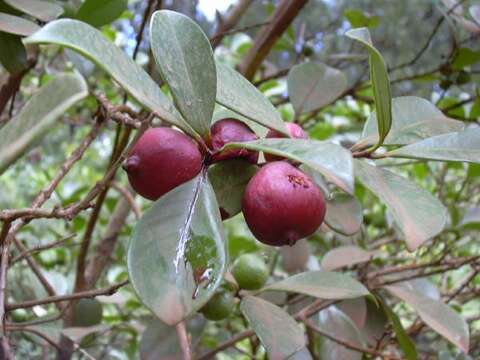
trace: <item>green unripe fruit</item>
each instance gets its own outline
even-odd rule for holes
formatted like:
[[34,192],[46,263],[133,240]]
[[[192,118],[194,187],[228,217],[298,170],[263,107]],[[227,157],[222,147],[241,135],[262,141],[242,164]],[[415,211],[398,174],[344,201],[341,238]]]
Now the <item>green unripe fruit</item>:
[[237,258],[232,268],[231,272],[241,289],[252,290],[256,290],[262,288],[268,279],[269,275],[269,271],[267,266],[263,260],[259,256],[252,254],[244,254]]
[[101,322],[103,314],[103,310],[102,305],[98,300],[94,299],[81,299],[74,305],[74,315],[73,326],[78,327],[87,327],[97,325]]
[[199,311],[209,320],[216,321],[221,320],[227,318],[231,313],[235,305],[235,301],[233,296],[231,292],[225,291],[220,291],[215,293],[212,297]]

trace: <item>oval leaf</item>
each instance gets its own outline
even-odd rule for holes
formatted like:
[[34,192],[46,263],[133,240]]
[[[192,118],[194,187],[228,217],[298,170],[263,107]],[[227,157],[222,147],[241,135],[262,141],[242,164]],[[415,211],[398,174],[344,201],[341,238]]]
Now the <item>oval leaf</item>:
[[109,24],[118,18],[127,8],[128,4],[128,0],[85,0],[76,15],[76,18],[93,26],[98,27]]
[[164,10],[153,13],[150,29],[151,47],[160,73],[163,79],[168,85],[178,109],[189,124],[206,139],[209,135],[211,120],[215,104],[217,80],[216,75],[216,68],[213,56],[213,52],[208,39],[202,30],[196,23],[186,16],[172,11]]
[[288,91],[289,97],[297,115],[319,109],[329,104],[339,97],[345,90],[347,86],[347,79],[343,72],[321,63],[313,63],[309,62],[293,66],[288,75]]
[[8,33],[13,34],[24,36],[28,36],[34,33],[40,29],[38,25],[31,21],[20,17],[7,14],[3,13],[0,13],[0,31]]
[[217,72],[217,88],[216,101],[225,107],[244,116],[249,119],[269,128],[274,129],[288,136],[288,134],[282,119],[277,111],[265,96],[238,72],[224,64],[216,62]]
[[117,47],[109,41],[96,29],[80,21],[68,19],[59,19],[48,24],[35,34],[24,41],[26,43],[45,43],[61,45],[75,50],[94,62],[108,73],[126,90],[143,105],[157,114],[163,120],[177,126],[191,135],[197,136],[191,128],[182,118],[169,99],[165,96],[157,85],[142,68]]
[[56,4],[51,2],[39,0],[5,0],[5,4],[6,3],[14,8],[45,22],[48,22],[55,19],[63,13],[63,8]]
[[338,145],[331,143],[312,140],[290,139],[261,139],[261,140],[239,143],[231,143],[226,145],[225,148],[244,148],[266,152],[288,158],[304,164],[323,175],[330,181],[345,191],[351,193],[353,192],[353,180],[352,157],[350,151]]
[[324,299],[345,299],[358,297],[368,295],[369,292],[363,285],[353,278],[344,274],[320,270],[301,273],[290,277],[284,280],[277,282],[262,289],[263,290],[272,290],[292,292],[304,294]]
[[480,127],[478,128],[468,128],[460,132],[449,133],[429,138],[419,142],[402,147],[387,153],[387,156],[407,158],[448,161],[458,161],[480,163]]
[[400,283],[401,284],[389,285],[385,287],[390,293],[404,301],[417,311],[419,315],[426,324],[443,336],[466,353],[468,353],[469,347],[469,330],[466,321],[456,312],[451,308],[440,301],[434,300],[419,293],[411,289]]
[[390,130],[392,123],[392,103],[390,85],[387,68],[382,56],[373,45],[371,39],[369,30],[366,28],[355,28],[347,32],[345,35],[360,42],[366,46],[369,52],[370,76],[374,94],[375,108],[377,116],[378,138],[379,136],[378,142],[375,148],[383,144],[385,138]]
[[240,309],[248,321],[250,325],[262,343],[271,359],[286,359],[304,348],[306,344],[303,332],[301,328],[291,316],[283,310],[269,302],[253,296],[248,296],[243,298],[240,305]]
[[412,251],[443,230],[447,219],[447,210],[439,200],[426,190],[419,187],[406,179],[391,172],[371,165],[364,161],[355,160],[355,173],[363,184],[365,186],[383,201],[393,216],[405,237],[408,249]]
[[[364,347],[364,342],[361,333],[353,321],[341,311],[334,306],[331,306],[319,312],[317,320],[318,326],[321,329],[334,337],[360,347]],[[319,353],[322,360],[335,360],[339,359],[346,360],[362,360],[362,353],[360,352],[349,349],[327,338],[323,338],[321,344]]]
[[370,260],[374,257],[375,253],[373,252],[366,251],[356,246],[350,245],[345,246],[341,246],[329,251],[323,258],[321,265],[323,269],[329,270],[333,270],[341,268],[346,266],[350,266],[361,263],[366,262]]
[[7,71],[12,74],[19,73],[27,67],[27,55],[26,50],[19,36],[12,34],[0,32],[0,47],[3,51],[0,51],[0,62]]
[[142,217],[136,226],[129,245],[128,254],[128,269],[132,284],[142,302],[159,318],[167,324],[172,325],[181,321],[203,306],[213,294],[222,279],[226,260],[223,230],[217,203],[211,186],[203,173],[192,180],[176,188],[160,198]]
[[51,127],[55,125],[55,120],[74,104],[88,95],[87,85],[82,77],[77,74],[63,74],[54,78],[39,90],[23,107],[18,114],[5,125],[0,131],[0,175],[11,164],[22,155],[38,140],[49,131]]
[[256,173],[258,167],[250,164],[246,161],[233,159],[235,160],[222,161],[210,167],[209,166],[208,175],[213,187],[219,205],[223,212],[230,217],[238,214],[241,210],[241,204],[244,192],[247,185],[252,176]]
[[337,192],[332,194],[330,198],[327,201],[327,210],[325,218],[325,223],[333,230],[347,236],[353,235],[359,231],[363,222],[363,218],[362,207],[359,201],[354,196],[341,192]]
[[[167,325],[156,319],[150,319],[147,326],[142,334],[139,346],[139,355],[141,360],[170,360],[182,358],[181,348],[175,328]],[[187,322],[187,329],[191,338],[192,344],[195,344],[198,340],[206,324],[205,319],[201,316],[196,316]]]
[[[392,145],[401,145],[410,144],[433,136],[462,130],[464,126],[463,122],[447,118],[437,107],[430,102],[422,98],[410,96],[398,97],[392,100],[392,126],[390,131],[383,144]],[[364,138],[361,142],[367,144],[373,144],[378,140],[376,112],[373,112],[368,119],[364,127],[362,137]]]

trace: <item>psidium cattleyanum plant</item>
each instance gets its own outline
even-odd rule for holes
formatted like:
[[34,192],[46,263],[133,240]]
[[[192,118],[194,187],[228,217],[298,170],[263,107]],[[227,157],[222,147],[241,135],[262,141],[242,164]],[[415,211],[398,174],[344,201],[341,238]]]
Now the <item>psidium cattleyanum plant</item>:
[[[273,246],[294,245],[296,241],[314,233],[324,221],[326,206],[320,189],[310,177],[286,161],[272,161],[261,168],[248,182],[242,202],[242,207],[247,225],[258,240],[265,244]],[[202,169],[202,157],[194,141],[178,131],[168,128],[151,128],[143,134],[133,148],[123,167],[127,173],[132,188],[140,195],[150,200],[156,200],[169,191],[195,177]],[[235,119],[221,119],[212,126],[211,142],[213,149],[206,151],[203,157],[203,166],[207,168],[211,160],[215,162],[237,158],[242,158],[251,163],[256,163],[258,152],[242,149],[233,149],[223,150],[223,146],[229,143],[257,139],[256,135],[245,125]]]
[[[138,130],[136,140],[120,156],[132,187],[143,197],[155,201],[136,224],[129,245],[127,259],[129,279],[139,299],[166,325],[179,325],[201,310],[210,319],[223,320],[238,308],[272,359],[291,359],[297,352],[308,353],[304,333],[297,321],[323,335],[322,329],[308,319],[330,301],[339,302],[349,299],[373,299],[377,310],[389,319],[405,353],[416,357],[416,352],[401,324],[384,300],[394,297],[410,305],[427,325],[465,352],[469,349],[468,328],[464,319],[447,305],[417,293],[410,284],[378,274],[365,274],[359,280],[352,275],[331,270],[363,263],[373,266],[372,258],[378,256],[359,247],[335,249],[324,257],[322,267],[287,277],[274,277],[262,259],[240,254],[229,267],[221,209],[241,209],[250,230],[261,243],[276,246],[290,246],[316,232],[322,224],[346,236],[358,232],[362,218],[354,190],[354,178],[379,197],[389,211],[409,250],[413,251],[442,231],[446,221],[446,212],[442,204],[426,190],[377,164],[376,160],[396,157],[445,161],[479,162],[480,132],[479,127],[465,128],[462,123],[447,118],[440,128],[430,115],[438,110],[427,101],[413,97],[391,98],[387,69],[381,55],[373,46],[367,28],[350,30],[346,35],[365,45],[368,51],[375,112],[367,119],[361,139],[349,150],[335,143],[309,140],[300,125],[284,123],[269,100],[235,70],[215,60],[208,40],[198,25],[187,17],[171,11],[158,11],[153,14],[150,26],[151,47],[161,76],[173,100],[166,96],[159,87],[140,67],[93,28],[77,20],[64,19],[52,21],[24,41],[29,44],[56,44],[75,50],[100,66],[152,115],[145,120],[123,122]],[[296,76],[309,81],[317,64],[298,64],[289,75],[289,95],[295,110],[316,109],[308,91],[296,91]],[[261,296],[267,291],[299,294],[315,298],[299,311],[291,314]],[[212,123],[216,105],[236,114]],[[342,84],[337,71],[322,65],[321,70],[333,74],[329,80]],[[225,169],[238,172],[241,183],[230,182]],[[344,211],[359,208],[359,218]],[[332,218],[330,214],[344,214],[349,220]],[[356,350],[362,352],[368,344],[362,340]],[[411,108],[407,117],[401,110]],[[222,309],[217,314],[215,302]],[[262,153],[267,160],[259,162]],[[299,93],[306,97],[297,101]]]

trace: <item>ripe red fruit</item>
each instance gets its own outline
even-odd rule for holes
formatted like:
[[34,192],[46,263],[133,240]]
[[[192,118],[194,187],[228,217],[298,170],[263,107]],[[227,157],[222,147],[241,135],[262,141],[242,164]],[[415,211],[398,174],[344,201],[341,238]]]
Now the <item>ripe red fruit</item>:
[[256,164],[259,156],[258,152],[245,149],[230,149],[220,152],[218,152],[225,144],[233,142],[243,142],[257,140],[258,138],[256,134],[244,123],[238,120],[231,118],[225,118],[214,123],[211,129],[211,147],[214,152],[212,156],[212,161],[216,162],[229,159],[238,158],[244,158],[252,164]]
[[181,184],[195,177],[200,171],[202,167],[202,156],[196,143],[190,138],[184,134],[174,129],[163,127],[151,128],[144,133],[133,148],[123,167],[127,174],[131,185],[136,192],[147,199],[156,200],[164,194]]
[[[309,139],[308,134],[298,125],[294,123],[284,123],[291,138],[298,139]],[[275,130],[269,130],[265,138],[285,138],[285,135]],[[271,154],[265,153],[265,157],[266,161],[277,161],[284,160],[284,158]]]
[[242,202],[242,208],[247,225],[258,240],[266,244],[275,246],[292,245],[298,240],[314,233],[324,220],[326,210],[323,196],[319,188],[310,177],[287,162],[281,161],[266,164],[254,175],[248,184]]

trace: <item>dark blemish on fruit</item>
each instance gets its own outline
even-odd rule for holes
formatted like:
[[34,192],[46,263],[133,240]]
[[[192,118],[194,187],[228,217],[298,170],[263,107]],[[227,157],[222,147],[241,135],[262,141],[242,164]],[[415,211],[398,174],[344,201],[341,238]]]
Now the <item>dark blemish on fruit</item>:
[[295,188],[298,186],[300,186],[304,188],[309,188],[309,186],[308,182],[305,178],[295,175],[288,175],[288,180],[293,186]]

